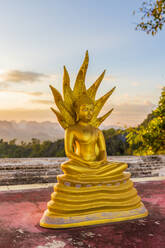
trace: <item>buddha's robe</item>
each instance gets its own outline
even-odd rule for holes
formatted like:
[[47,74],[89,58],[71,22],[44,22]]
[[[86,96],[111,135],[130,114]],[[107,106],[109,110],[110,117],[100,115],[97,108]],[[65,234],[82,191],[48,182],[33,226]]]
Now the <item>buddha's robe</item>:
[[127,163],[103,161],[101,165],[96,162],[92,167],[85,163],[81,163],[74,160],[70,160],[62,164],[63,175],[57,176],[58,183],[54,186],[54,191],[51,196],[51,200],[47,204],[48,209],[41,220],[40,226],[57,228],[64,227],[68,227],[94,224],[138,218],[142,217],[147,215],[147,211],[142,203],[140,198],[130,179],[130,173],[123,172],[127,167]]

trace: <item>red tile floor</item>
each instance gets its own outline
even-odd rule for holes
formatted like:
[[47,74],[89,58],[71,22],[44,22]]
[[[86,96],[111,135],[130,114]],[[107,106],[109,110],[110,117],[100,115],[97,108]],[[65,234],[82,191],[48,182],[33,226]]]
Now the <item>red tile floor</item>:
[[46,207],[46,203],[50,199],[50,195],[53,190],[53,187],[45,188],[11,191],[0,191],[0,248],[80,248],[78,247],[85,248],[165,248],[165,180],[161,180],[159,181],[144,181],[135,183],[135,186],[145,205],[149,212],[149,216],[143,219],[94,226],[77,228],[65,229],[58,230],[41,228],[38,223]]

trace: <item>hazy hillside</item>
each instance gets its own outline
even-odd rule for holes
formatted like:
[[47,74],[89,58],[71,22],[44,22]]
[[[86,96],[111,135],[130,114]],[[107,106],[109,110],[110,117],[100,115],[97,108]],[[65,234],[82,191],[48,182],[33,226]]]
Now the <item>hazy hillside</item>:
[[5,139],[3,140],[8,141],[13,139],[17,139],[17,142],[20,143],[20,141],[29,141],[33,138],[36,138],[42,141],[47,140],[55,141],[64,137],[64,131],[60,126],[59,124],[47,121],[45,122],[27,121],[22,121],[18,123],[14,121],[0,121],[0,139]]
[[[14,122],[16,121],[0,121],[0,139],[7,141],[14,139],[17,139],[16,143],[20,143],[22,141],[28,142],[29,141],[33,138],[39,139],[41,141],[49,140],[51,141],[55,141],[59,139],[64,138],[64,131],[60,126],[58,123],[49,122],[49,121],[44,122],[28,121]],[[101,126],[101,129],[106,129],[113,128],[117,129],[121,127],[113,126]]]

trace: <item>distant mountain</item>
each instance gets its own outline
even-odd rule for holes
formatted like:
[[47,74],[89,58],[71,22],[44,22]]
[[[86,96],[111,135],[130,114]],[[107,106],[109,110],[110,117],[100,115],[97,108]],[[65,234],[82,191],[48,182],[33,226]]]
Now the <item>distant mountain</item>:
[[58,123],[55,123],[47,121],[43,122],[29,121],[21,121],[17,123],[18,122],[12,121],[0,121],[0,139],[7,141],[14,139],[18,140],[15,142],[19,143],[22,141],[29,142],[33,138],[39,139],[40,141],[49,140],[53,141],[64,138],[64,131]]
[[[12,121],[0,121],[0,139],[2,139],[5,141],[9,141],[13,139],[16,139],[16,143],[20,143],[22,141],[29,142],[33,138],[39,139],[41,141],[47,140],[54,141],[64,138],[64,131],[63,129],[58,123],[46,121],[45,122],[27,121],[21,121],[17,123],[18,122]],[[122,127],[117,126],[103,126],[102,124],[100,128],[106,130],[111,128],[118,129]]]

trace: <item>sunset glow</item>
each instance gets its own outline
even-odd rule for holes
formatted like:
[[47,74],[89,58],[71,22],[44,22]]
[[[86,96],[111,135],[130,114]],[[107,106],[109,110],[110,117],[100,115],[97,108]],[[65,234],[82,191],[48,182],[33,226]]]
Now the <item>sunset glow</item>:
[[105,125],[133,126],[141,123],[157,104],[165,81],[164,67],[165,63],[164,49],[165,33],[163,29],[156,37],[148,36],[142,32],[135,31],[135,27],[134,23],[138,21],[131,13],[139,7],[139,1],[117,1],[117,3],[106,0],[97,3],[87,0],[83,1],[83,7],[81,1],[53,1],[49,0],[45,1],[27,1],[23,0],[13,1],[5,0],[1,4],[0,29],[4,31],[1,37],[0,58],[0,120],[11,120],[22,121],[20,120],[51,121],[56,122],[56,118],[50,110],[53,105],[53,99],[49,87],[50,84],[54,85],[60,92],[62,88],[63,65],[66,65],[71,79],[71,85],[73,85],[77,71],[82,62],[86,50],[88,49],[90,61],[87,73],[86,84],[88,88],[105,68],[106,70],[105,79],[103,80],[98,97],[104,94],[113,87],[117,87],[113,95],[103,110],[104,113],[109,108],[115,108],[113,114],[105,121]]

